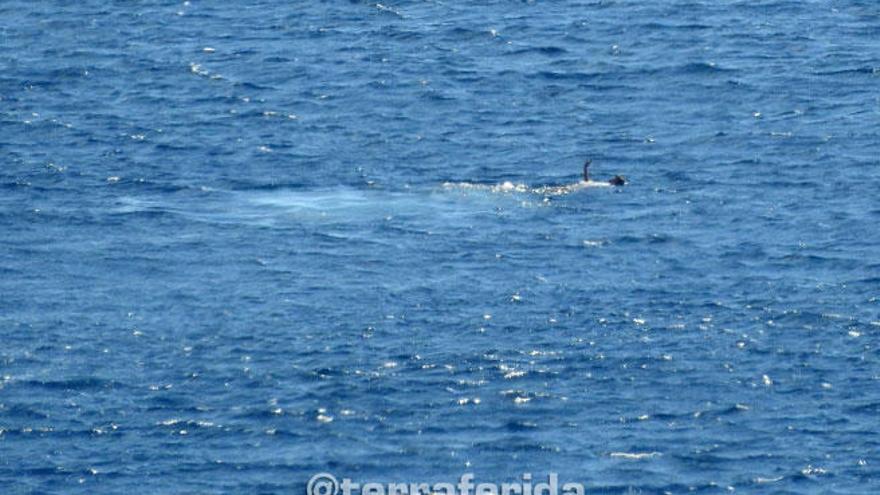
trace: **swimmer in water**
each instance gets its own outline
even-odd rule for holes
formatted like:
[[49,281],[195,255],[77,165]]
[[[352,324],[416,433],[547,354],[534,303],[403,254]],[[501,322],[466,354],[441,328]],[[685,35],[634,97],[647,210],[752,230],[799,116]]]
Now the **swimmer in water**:
[[[617,175],[608,181],[608,184],[615,186],[621,186],[625,185],[627,181],[622,175]],[[584,164],[583,169],[583,180],[586,184],[590,182],[589,176],[588,169],[591,164],[591,160],[587,159]]]

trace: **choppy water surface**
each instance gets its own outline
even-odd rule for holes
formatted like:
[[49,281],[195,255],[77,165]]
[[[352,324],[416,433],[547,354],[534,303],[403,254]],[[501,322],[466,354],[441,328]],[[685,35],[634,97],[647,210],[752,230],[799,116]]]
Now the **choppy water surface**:
[[[876,4],[862,1],[763,1],[385,2],[9,2],[0,3],[0,483],[3,493],[299,493],[309,475],[323,470],[362,481],[453,481],[465,471],[484,481],[516,480],[525,472],[584,482],[591,493],[873,493],[880,489],[880,371],[877,340],[880,333],[880,31]],[[623,173],[631,182],[624,188],[571,188],[589,155],[597,179]]]

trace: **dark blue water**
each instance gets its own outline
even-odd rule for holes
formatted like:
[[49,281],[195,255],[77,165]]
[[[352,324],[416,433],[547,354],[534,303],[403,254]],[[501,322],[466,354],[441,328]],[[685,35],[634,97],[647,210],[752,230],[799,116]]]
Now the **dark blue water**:
[[[517,480],[525,472],[586,483],[587,493],[876,493],[880,488],[880,13],[875,2],[853,0],[479,2],[404,1],[392,2],[80,2],[4,0],[0,4],[0,485],[1,493],[303,493],[305,480],[321,470],[363,481],[454,481],[466,471],[483,481]],[[588,156],[597,180],[623,173],[631,183],[624,188],[541,189],[575,183]]]

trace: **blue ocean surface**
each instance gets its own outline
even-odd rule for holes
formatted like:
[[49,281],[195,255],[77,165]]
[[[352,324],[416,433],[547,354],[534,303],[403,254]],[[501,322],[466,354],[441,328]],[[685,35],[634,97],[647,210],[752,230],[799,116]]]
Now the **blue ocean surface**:
[[[456,482],[463,473],[497,483],[558,473],[560,480],[584,483],[587,494],[879,493],[880,485],[880,6],[866,0],[612,0],[455,2],[430,0],[284,2],[2,0],[0,4],[0,494],[303,494],[307,479],[320,471],[362,482]],[[597,182],[621,173],[630,183],[623,187],[576,187],[586,158]]]

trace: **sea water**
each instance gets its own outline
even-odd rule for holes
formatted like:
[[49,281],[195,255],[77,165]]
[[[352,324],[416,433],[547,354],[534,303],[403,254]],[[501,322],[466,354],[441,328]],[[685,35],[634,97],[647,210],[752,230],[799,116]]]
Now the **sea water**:
[[[1,493],[302,493],[310,476],[321,471],[360,481],[456,481],[464,472],[493,483],[557,474],[596,493],[873,493],[880,489],[880,228],[880,31],[877,5],[864,1],[695,1],[449,2],[428,0],[293,2],[38,2],[7,0],[0,4],[0,482]],[[626,187],[580,187],[581,165],[589,157],[596,182],[624,174]]]

